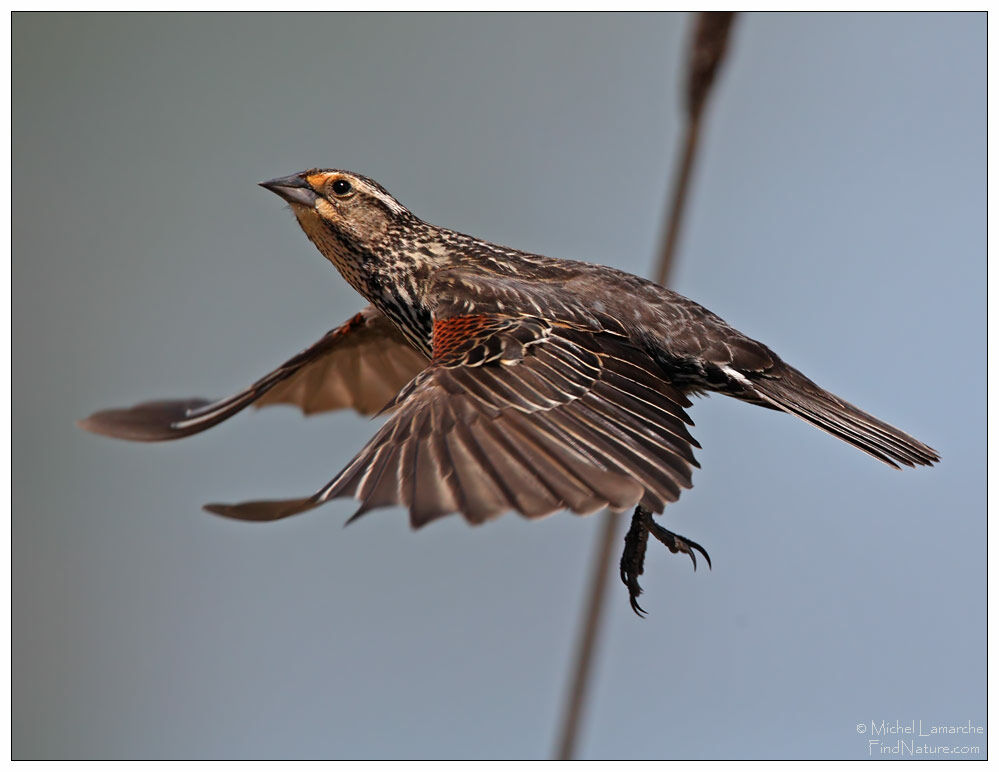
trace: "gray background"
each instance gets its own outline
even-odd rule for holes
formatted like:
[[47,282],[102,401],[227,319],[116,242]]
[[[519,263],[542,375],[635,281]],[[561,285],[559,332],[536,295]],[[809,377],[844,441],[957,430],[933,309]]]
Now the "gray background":
[[[649,272],[681,124],[679,89],[688,23],[687,16],[14,15],[13,35],[13,757],[543,757],[551,751],[598,520],[561,514],[531,524],[512,515],[476,529],[453,517],[412,534],[401,510],[379,511],[343,531],[351,501],[263,527],[205,515],[202,502],[311,493],[339,470],[374,429],[356,414],[329,414],[307,420],[288,407],[250,413],[176,445],[132,445],[87,435],[72,424],[95,409],[156,397],[221,396],[244,386],[363,305],[311,246],[281,201],[254,183],[317,165],[355,169],[378,179],[421,217],[507,245]],[[665,522],[708,547],[716,568],[702,571],[652,546],[644,579],[649,619],[637,620],[615,578],[607,630],[580,751],[586,757],[868,757],[860,722],[985,723],[985,266],[985,15],[766,15],[742,17],[712,109],[674,284],[833,390],[935,446],[945,459],[937,469],[896,472],[796,420],[717,397],[694,404],[702,470]]]

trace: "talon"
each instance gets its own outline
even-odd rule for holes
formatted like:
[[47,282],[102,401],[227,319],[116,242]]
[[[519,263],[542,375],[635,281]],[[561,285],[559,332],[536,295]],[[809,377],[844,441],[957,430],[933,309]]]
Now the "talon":
[[[708,565],[710,570],[712,566],[710,557],[704,548],[699,544],[683,537],[675,537],[686,546],[686,550],[694,561],[694,550],[695,550],[701,553]],[[696,571],[696,559],[694,562]]]
[[638,582],[638,577],[643,573],[645,556],[649,532],[640,507],[633,514],[632,522],[624,540],[625,544],[619,567],[620,578],[628,589],[630,604],[634,612],[642,618],[646,613],[637,601],[638,596],[642,593],[642,589]]
[[702,553],[710,569],[712,564],[709,556],[705,549],[697,543],[684,537],[678,535],[664,528],[653,520],[650,512],[645,516],[645,524],[652,535],[669,549],[672,554],[683,553],[688,555],[692,561],[695,572],[697,567],[695,551]]
[[710,557],[704,548],[695,542],[691,542],[691,546],[698,550],[702,554],[710,569],[712,568],[712,565]]
[[637,599],[643,591],[637,580],[643,572],[648,539],[650,533],[673,554],[684,553],[690,557],[695,573],[697,569],[696,553],[700,553],[711,569],[712,565],[710,557],[704,548],[697,543],[673,533],[655,522],[652,512],[639,505],[633,514],[631,524],[624,540],[625,544],[619,567],[619,575],[629,592],[631,606],[635,613],[644,617],[647,612],[638,604]]
[[647,613],[638,602],[638,597],[642,594],[643,590],[638,582],[637,575],[630,575],[626,578],[625,583],[629,593],[629,602],[634,612],[640,617],[644,617]]

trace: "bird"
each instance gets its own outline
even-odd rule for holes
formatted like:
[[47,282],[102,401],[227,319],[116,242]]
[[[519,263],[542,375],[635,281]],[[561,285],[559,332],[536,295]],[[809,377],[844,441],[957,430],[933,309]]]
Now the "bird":
[[308,239],[370,305],[247,388],[225,399],[162,400],[98,412],[77,423],[90,432],[131,441],[164,441],[208,430],[251,405],[292,404],[307,414],[344,408],[388,418],[341,472],[310,497],[205,505],[210,513],[245,521],[272,521],[301,513],[343,496],[356,499],[360,506],[349,522],[378,507],[402,506],[415,529],[455,512],[477,525],[512,510],[531,520],[563,510],[582,515],[604,509],[633,511],[619,572],[637,614],[647,541],[651,535],[673,552],[710,559],[702,546],[669,530],[654,520],[691,485],[698,443],[689,431],[691,397],[715,393],[796,416],[894,468],[934,465],[941,457],[932,448],[820,387],[762,343],[748,337],[694,301],[646,279],[603,265],[548,257],[501,246],[421,220],[374,180],[347,170],[317,168],[259,183],[286,201]]

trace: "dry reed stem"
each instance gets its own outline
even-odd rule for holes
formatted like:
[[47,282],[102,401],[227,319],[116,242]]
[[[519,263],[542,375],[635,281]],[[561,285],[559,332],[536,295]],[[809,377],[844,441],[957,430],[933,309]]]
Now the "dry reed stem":
[[[655,273],[657,282],[666,286],[672,265],[688,192],[700,134],[701,118],[717,74],[726,54],[728,37],[735,14],[731,12],[702,12],[698,15],[688,55],[686,101],[687,119],[681,160],[675,177],[664,242]],[[592,665],[599,638],[606,596],[611,575],[613,547],[618,529],[616,513],[608,510],[602,514],[603,522],[590,576],[588,600],[578,643],[572,684],[567,699],[556,759],[569,760],[575,756],[579,726],[585,706]]]

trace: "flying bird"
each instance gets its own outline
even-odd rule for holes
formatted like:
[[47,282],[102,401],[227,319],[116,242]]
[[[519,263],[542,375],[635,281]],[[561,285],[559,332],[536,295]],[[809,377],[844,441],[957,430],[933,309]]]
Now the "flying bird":
[[636,613],[646,546],[650,534],[676,553],[708,555],[699,544],[665,529],[652,518],[690,486],[698,444],[688,430],[690,396],[714,392],[799,417],[893,467],[931,465],[940,458],[932,448],[819,387],[761,343],[747,337],[698,304],[653,282],[609,267],[525,253],[430,224],[415,216],[375,181],[347,170],[314,169],[260,184],[286,200],[308,238],[371,305],[238,394],[216,401],[198,399],[146,402],[130,408],[101,411],[78,423],[89,432],[135,441],[172,440],[205,431],[251,405],[292,404],[309,413],[350,407],[364,414],[386,413],[388,420],[345,468],[311,497],[206,505],[208,511],[239,520],[270,521],[307,511],[335,498],[352,497],[361,503],[352,520],[376,507],[405,506],[414,529],[453,512],[478,525],[510,509],[532,519],[564,509],[582,515],[604,508],[634,511],[621,562],[621,575]]

